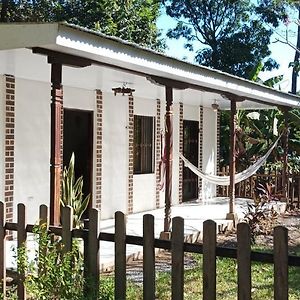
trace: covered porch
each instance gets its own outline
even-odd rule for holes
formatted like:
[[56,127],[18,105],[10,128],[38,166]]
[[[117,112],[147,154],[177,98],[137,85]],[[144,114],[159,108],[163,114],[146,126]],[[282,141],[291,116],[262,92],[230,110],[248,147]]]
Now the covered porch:
[[[91,205],[101,210],[109,205],[113,211],[121,210],[128,214],[134,213],[134,200],[139,211],[148,210],[140,203],[149,201],[145,198],[134,199],[136,194],[142,195],[145,187],[150,182],[156,184],[155,191],[151,196],[154,207],[159,208],[163,197],[164,214],[163,231],[168,235],[171,229],[171,205],[181,202],[182,186],[180,182],[180,172],[184,167],[177,154],[182,151],[182,137],[179,130],[185,113],[179,120],[181,108],[186,107],[192,116],[193,110],[206,111],[210,117],[202,120],[207,130],[204,136],[199,135],[199,140],[202,144],[202,150],[216,150],[211,159],[211,167],[208,171],[215,174],[217,163],[217,134],[218,110],[231,109],[231,150],[229,202],[227,204],[227,219],[231,220],[236,218],[234,182],[235,166],[235,117],[237,109],[258,109],[279,106],[286,110],[290,107],[299,107],[299,98],[295,96],[268,88],[264,86],[220,72],[174,59],[123,41],[71,25],[55,23],[57,24],[26,24],[0,25],[1,47],[1,73],[11,75],[22,80],[25,87],[28,80],[45,84],[45,88],[41,89],[42,100],[51,95],[51,109],[45,113],[51,115],[49,126],[50,138],[50,162],[49,191],[51,223],[58,224],[60,216],[60,203],[62,167],[64,107],[75,109],[83,108],[94,112],[93,131],[94,144],[92,159],[93,163],[90,171],[93,177],[92,190],[93,199]],[[147,116],[153,109],[153,102],[156,107],[156,122],[155,127],[157,144],[155,162],[153,162],[151,175],[134,175],[134,152],[133,137],[135,108],[137,116],[141,110]],[[114,146],[103,151],[97,146],[109,144],[114,138],[115,130],[102,132],[102,126],[111,127],[122,118],[121,128],[125,139],[121,142],[127,147],[126,152],[119,154]],[[158,176],[162,145],[159,141],[160,130],[164,130],[164,158],[165,170],[164,193],[157,188],[160,181]],[[120,155],[125,161],[114,162],[112,153]],[[86,95],[92,96],[96,95],[96,104],[88,101]],[[111,110],[104,116],[102,104]],[[109,94],[107,102],[102,103],[104,93]],[[117,193],[121,186],[126,190],[126,194]],[[147,98],[146,102],[137,100],[134,105],[134,98]],[[124,104],[124,111],[115,112]],[[157,99],[163,100],[158,109]],[[199,162],[200,168],[204,160],[202,156]],[[126,107],[122,95],[126,95]],[[118,176],[122,169],[125,174]],[[208,127],[212,124],[216,127],[212,129]],[[121,203],[122,197],[127,201]],[[8,195],[6,202],[11,201]],[[178,125],[174,129],[174,121]],[[117,180],[122,177],[123,181]]]

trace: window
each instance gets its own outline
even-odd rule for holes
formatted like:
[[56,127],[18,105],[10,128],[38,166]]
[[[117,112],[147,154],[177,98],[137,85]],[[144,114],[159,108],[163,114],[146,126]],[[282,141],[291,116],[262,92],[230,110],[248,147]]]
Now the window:
[[143,116],[139,116],[135,115],[134,118],[134,174],[140,174],[153,173],[154,150],[153,147],[153,137],[154,117]]

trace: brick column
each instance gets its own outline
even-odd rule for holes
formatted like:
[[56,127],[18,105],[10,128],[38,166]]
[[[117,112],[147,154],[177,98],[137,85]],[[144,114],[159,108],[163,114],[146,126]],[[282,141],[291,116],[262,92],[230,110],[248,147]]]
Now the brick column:
[[[203,168],[203,106],[200,106],[199,109],[199,143],[198,163],[198,167],[201,171]],[[198,179],[198,199],[202,199],[202,180],[199,176]]]
[[[183,103],[180,103],[179,110],[179,153],[183,154]],[[182,203],[183,201],[183,162],[179,157],[179,194],[178,192],[179,199],[179,203]]]
[[6,209],[5,216],[7,222],[13,222],[13,210],[14,188],[14,161],[15,145],[14,141],[15,137],[15,78],[9,75],[5,75],[5,138],[5,163],[4,172],[5,180],[4,184],[5,188],[4,201],[6,205]]
[[220,166],[220,126],[221,116],[221,112],[219,109],[217,112],[216,128],[217,132],[216,137],[216,151],[217,149],[216,154],[217,152],[216,159],[216,170],[217,174],[218,174]]
[[159,208],[160,206],[160,170],[161,150],[162,145],[161,144],[161,103],[160,99],[157,99],[156,121],[156,168],[156,208]]
[[102,91],[100,90],[96,90],[96,162],[95,166],[96,170],[96,174],[95,183],[96,189],[94,198],[95,208],[101,210],[101,203],[102,181],[102,127],[103,115],[102,117],[103,109],[103,100]]
[[129,95],[128,98],[128,142],[129,140],[128,147],[129,152],[128,161],[128,200],[127,213],[129,214],[133,213],[133,181],[134,161],[134,157],[133,153],[134,141],[134,99],[132,95]]

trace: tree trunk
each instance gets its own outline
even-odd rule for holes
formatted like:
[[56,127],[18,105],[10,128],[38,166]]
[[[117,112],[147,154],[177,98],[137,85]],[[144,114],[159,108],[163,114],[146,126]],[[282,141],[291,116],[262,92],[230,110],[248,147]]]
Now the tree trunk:
[[[297,92],[297,80],[299,72],[299,67],[300,66],[296,65],[293,67],[292,78],[292,85],[291,92],[292,94],[296,94]],[[300,55],[299,51],[300,49],[300,26],[298,26],[297,33],[297,44],[296,46],[297,50],[295,51],[294,62],[295,63],[299,63],[299,59]],[[300,19],[300,6],[297,7],[298,11],[298,19]]]
[[1,12],[0,17],[0,22],[7,22],[7,15],[9,0],[2,0]]

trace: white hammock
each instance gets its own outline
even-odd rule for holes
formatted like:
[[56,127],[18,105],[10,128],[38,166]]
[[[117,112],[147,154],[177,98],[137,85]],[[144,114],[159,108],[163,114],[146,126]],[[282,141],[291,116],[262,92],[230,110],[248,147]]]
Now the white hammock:
[[[179,156],[183,161],[186,167],[187,167],[199,177],[207,181],[217,185],[230,185],[230,177],[228,176],[221,176],[213,175],[205,173],[200,170],[195,166],[180,153],[179,152]],[[265,155],[260,158],[252,165],[243,171],[239,173],[235,174],[235,183],[238,183],[248,178],[257,172],[257,171],[266,161],[268,157],[276,146],[281,136],[278,137],[278,138],[267,152]]]

